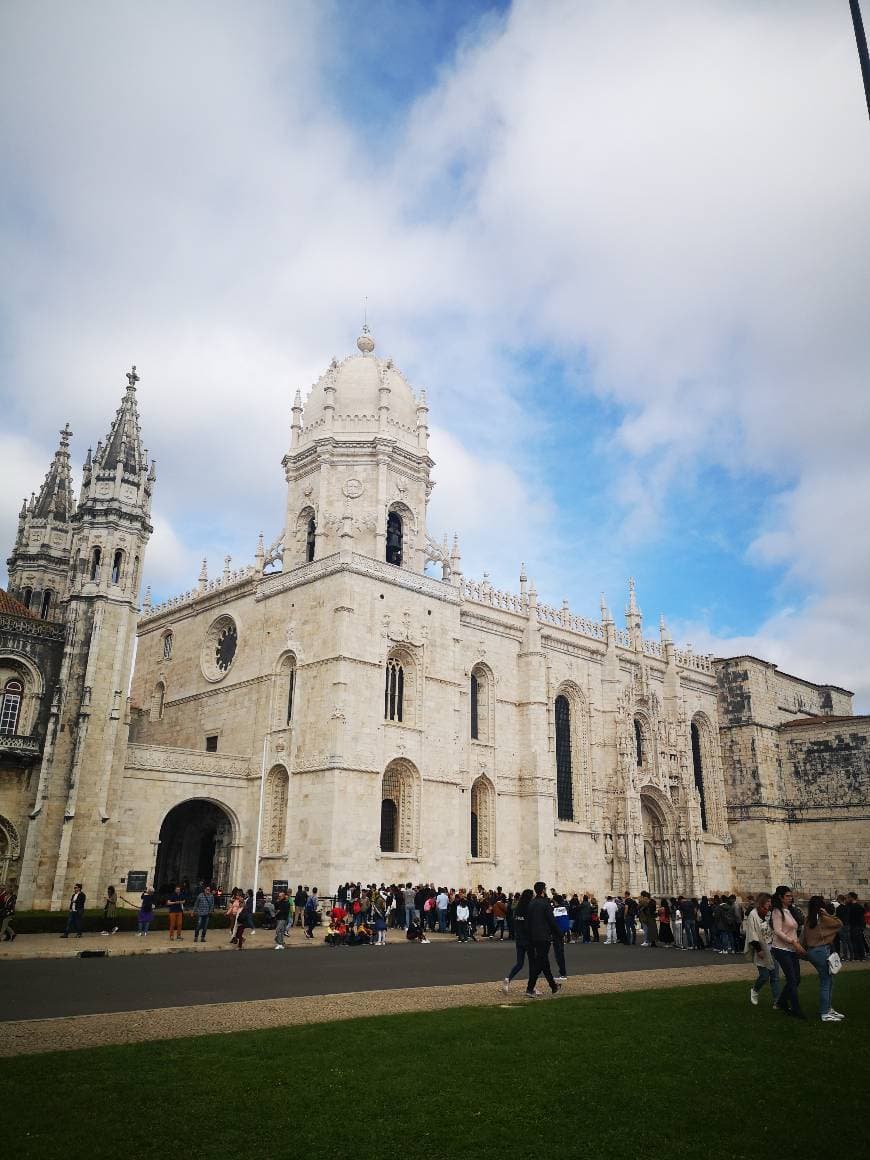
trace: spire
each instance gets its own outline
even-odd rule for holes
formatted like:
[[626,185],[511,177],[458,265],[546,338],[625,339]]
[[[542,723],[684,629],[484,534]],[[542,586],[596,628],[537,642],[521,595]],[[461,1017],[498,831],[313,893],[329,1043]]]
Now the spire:
[[629,580],[629,602],[625,612],[625,621],[631,640],[633,648],[637,651],[642,651],[643,646],[642,625],[642,614],[637,604],[636,595],[635,581],[632,576]]
[[74,501],[71,483],[70,470],[69,441],[73,433],[68,422],[60,432],[60,442],[35,503],[33,511],[34,518],[43,519],[52,518],[60,522],[68,522],[74,510]]
[[114,474],[120,464],[122,473],[138,477],[148,462],[142,447],[136,398],[136,384],[139,380],[135,365],[126,374],[128,385],[104,446],[99,445],[93,461],[98,475]]
[[671,640],[670,636],[663,613],[660,616],[659,626],[661,643],[664,644]]
[[600,606],[602,623],[605,624],[612,623],[612,618],[607,603],[605,593],[602,591],[600,598]]
[[202,559],[201,567],[198,579],[198,585],[199,591],[203,591],[206,589],[208,582],[208,577],[207,558]]

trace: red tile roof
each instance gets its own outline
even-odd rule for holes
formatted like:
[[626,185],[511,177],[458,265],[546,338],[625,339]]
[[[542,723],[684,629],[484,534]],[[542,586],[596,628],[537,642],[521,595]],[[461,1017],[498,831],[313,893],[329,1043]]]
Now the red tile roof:
[[16,599],[8,594],[4,589],[0,588],[0,614],[11,615],[33,619],[37,619],[33,612]]

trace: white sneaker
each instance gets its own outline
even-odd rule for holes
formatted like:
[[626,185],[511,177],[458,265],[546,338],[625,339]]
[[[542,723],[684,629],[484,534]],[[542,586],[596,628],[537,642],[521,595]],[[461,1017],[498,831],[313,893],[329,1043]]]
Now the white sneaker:
[[841,1021],[845,1019],[845,1016],[832,1008],[826,1013],[830,1016],[834,1017],[837,1021]]
[[285,949],[284,946],[280,945],[281,944],[276,944],[274,949],[277,951],[282,951]]
[[750,989],[750,1000],[752,1004],[757,1006],[759,1002],[758,992],[753,988]]
[[567,982],[567,977],[561,975],[555,977],[555,982],[559,983],[563,983]]
[[839,1017],[831,1011],[829,1011],[821,1016],[821,1021],[826,1022],[835,1022],[839,1023],[841,1021],[841,1017]]
[[510,981],[508,977],[503,980],[502,989],[503,992],[506,996],[509,992]]

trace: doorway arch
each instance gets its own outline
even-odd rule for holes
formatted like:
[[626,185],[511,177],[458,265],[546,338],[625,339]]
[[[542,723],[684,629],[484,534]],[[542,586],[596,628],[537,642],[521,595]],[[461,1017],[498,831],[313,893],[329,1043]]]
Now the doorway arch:
[[201,882],[214,885],[225,891],[230,889],[231,853],[236,828],[229,809],[210,799],[190,799],[175,806],[166,814],[160,827],[158,852],[153,883],[158,895],[186,882],[191,888]]
[[641,814],[643,834],[644,869],[646,881],[646,889],[654,896],[673,896],[675,889],[673,858],[673,845],[670,821],[662,804],[653,793],[641,791]]

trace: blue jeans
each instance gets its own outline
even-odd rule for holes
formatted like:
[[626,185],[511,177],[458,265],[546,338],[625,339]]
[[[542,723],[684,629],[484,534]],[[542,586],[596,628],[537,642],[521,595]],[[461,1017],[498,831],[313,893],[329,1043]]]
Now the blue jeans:
[[445,933],[447,930],[447,908],[438,908],[438,928],[440,933]]
[[781,983],[779,966],[774,958],[772,967],[768,968],[756,965],[758,976],[756,981],[753,985],[753,989],[756,993],[760,993],[766,983],[769,982],[771,987],[774,1003],[778,1000],[781,990]]
[[415,907],[406,907],[405,912],[405,930],[407,930],[411,924],[412,921],[419,921],[419,913]]
[[685,944],[689,949],[695,949],[697,943],[696,928],[694,921],[684,919],[683,924],[683,928]]
[[798,995],[798,989],[800,982],[800,960],[797,953],[773,947],[772,955],[781,968],[785,977],[785,994],[781,993],[776,1005],[786,1010],[790,1008],[793,1015],[802,1015]]
[[523,944],[516,943],[516,962],[509,973],[508,980],[512,980],[521,971],[528,955],[529,965],[531,970],[532,955],[531,948]]
[[74,932],[79,937],[82,932],[82,913],[78,910],[70,910],[68,914],[68,919],[66,927],[66,933]]
[[807,957],[819,975],[820,985],[820,1015],[826,1014],[831,1008],[833,979],[829,967],[829,960],[831,949],[828,945],[807,949]]
[[581,919],[579,922],[581,935],[583,943],[590,943],[590,923],[588,919]]
[[203,942],[206,940],[206,934],[208,927],[210,914],[195,914],[195,926],[194,941],[199,941],[200,935]]

